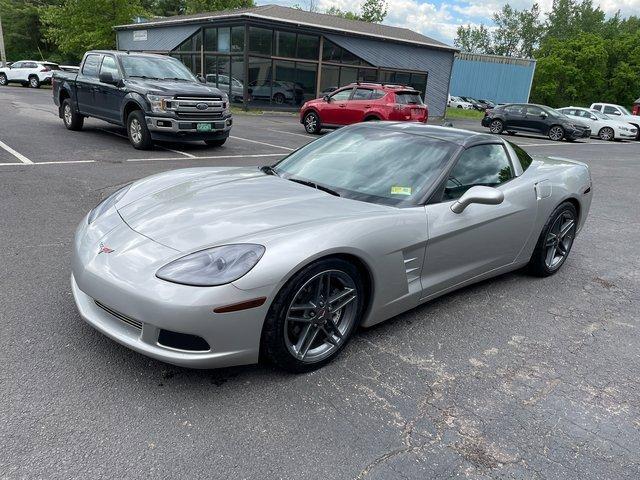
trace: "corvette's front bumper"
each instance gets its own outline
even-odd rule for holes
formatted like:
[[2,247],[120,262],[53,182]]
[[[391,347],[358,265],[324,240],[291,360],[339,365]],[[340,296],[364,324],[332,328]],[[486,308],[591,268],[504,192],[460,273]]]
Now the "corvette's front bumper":
[[[105,234],[103,229],[81,223],[75,238],[71,284],[76,305],[82,318],[95,328],[117,342],[140,353],[171,364],[195,368],[216,368],[258,362],[262,326],[272,299],[273,285],[247,291],[230,284],[213,287],[195,287],[170,283],[155,277],[158,266],[176,252],[132,231],[116,214],[103,220],[103,224],[111,222],[117,226]],[[216,308],[255,299],[266,296],[267,300],[262,306],[228,313],[213,313]],[[165,340],[176,336],[205,340],[198,346],[177,347],[175,343]],[[101,241],[113,248],[111,253],[98,253]]]

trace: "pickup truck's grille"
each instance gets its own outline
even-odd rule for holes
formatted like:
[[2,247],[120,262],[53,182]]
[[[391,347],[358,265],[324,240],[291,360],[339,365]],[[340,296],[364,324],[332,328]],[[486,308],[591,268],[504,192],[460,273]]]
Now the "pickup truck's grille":
[[226,102],[219,96],[202,97],[202,96],[195,97],[181,96],[176,96],[171,102],[171,108],[175,111],[176,115],[179,119],[192,120],[196,120],[217,119],[221,118],[226,107]]

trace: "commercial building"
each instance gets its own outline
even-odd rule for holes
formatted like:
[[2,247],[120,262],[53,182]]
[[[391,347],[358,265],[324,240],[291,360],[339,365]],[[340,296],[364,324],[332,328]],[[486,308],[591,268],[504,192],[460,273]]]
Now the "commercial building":
[[466,96],[478,99],[486,99],[498,103],[521,103],[528,102],[535,70],[536,61],[532,59],[469,53],[458,53],[454,62],[450,88],[450,95],[455,96]]
[[169,54],[179,59],[196,74],[203,75],[207,81],[226,91],[233,101],[251,105],[297,108],[306,100],[318,97],[324,92],[352,82],[379,82],[409,85],[422,93],[432,116],[442,116],[445,112],[455,48],[407,29],[347,19],[331,15],[316,13],[275,5],[266,5],[252,8],[170,17],[116,27],[118,49]]

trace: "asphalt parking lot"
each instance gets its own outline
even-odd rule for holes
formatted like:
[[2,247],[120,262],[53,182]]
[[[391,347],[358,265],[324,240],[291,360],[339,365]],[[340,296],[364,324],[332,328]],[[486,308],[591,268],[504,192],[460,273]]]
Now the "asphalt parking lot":
[[[212,371],[187,370],[151,360],[114,343],[84,323],[76,312],[69,285],[71,240],[81,217],[117,186],[157,172],[191,166],[268,164],[311,140],[293,115],[237,115],[231,138],[222,148],[210,149],[201,144],[164,144],[146,153],[131,148],[121,129],[90,119],[81,133],[64,130],[47,89],[0,88],[0,339],[0,478],[249,478],[422,479],[461,478],[635,479],[640,477],[640,402],[638,398],[640,362],[640,213],[638,206],[640,142],[607,143],[595,140],[555,143],[540,137],[518,135],[512,139],[533,154],[555,155],[584,161],[591,167],[595,195],[589,218],[564,268],[555,276],[541,280],[516,272],[466,288],[358,333],[337,361],[312,374],[293,376],[262,365]],[[453,122],[457,125],[482,130],[477,123]]]

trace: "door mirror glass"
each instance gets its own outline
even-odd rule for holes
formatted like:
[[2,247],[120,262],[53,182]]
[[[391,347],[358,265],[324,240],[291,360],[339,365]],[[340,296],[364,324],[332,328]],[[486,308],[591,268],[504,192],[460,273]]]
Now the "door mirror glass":
[[200,83],[207,83],[205,78],[200,74],[197,74],[196,77]]
[[462,213],[469,205],[476,203],[476,204],[495,205],[502,203],[504,200],[504,196],[503,192],[493,187],[481,186],[474,186],[468,190],[451,206],[451,210],[455,213],[458,214]]

